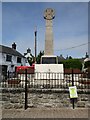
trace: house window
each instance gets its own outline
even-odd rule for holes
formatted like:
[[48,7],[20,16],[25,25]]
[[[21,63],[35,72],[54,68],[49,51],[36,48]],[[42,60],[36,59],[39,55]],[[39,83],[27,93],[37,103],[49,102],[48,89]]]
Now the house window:
[[12,61],[12,56],[10,55],[6,55],[6,61],[12,62],[10,61]]
[[19,57],[17,57],[17,63],[21,63],[21,58]]

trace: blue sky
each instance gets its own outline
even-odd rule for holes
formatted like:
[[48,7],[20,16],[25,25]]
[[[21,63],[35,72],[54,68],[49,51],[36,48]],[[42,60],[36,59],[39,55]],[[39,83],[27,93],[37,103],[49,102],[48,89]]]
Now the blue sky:
[[38,53],[40,50],[44,50],[45,38],[45,21],[43,17],[44,11],[47,8],[51,8],[55,9],[55,18],[53,21],[54,42],[54,53],[55,55],[59,55],[61,54],[65,57],[68,55],[74,57],[84,57],[86,51],[87,53],[88,49],[88,45],[86,45],[72,49],[67,49],[66,51],[66,48],[70,48],[74,46],[80,45],[88,42],[88,3],[86,2],[33,2],[35,3],[29,2],[3,2],[2,5],[2,43],[3,45],[12,46],[10,45],[14,42],[16,42],[17,46],[17,50],[21,52],[22,54],[26,51],[28,47],[31,48],[33,55],[34,53],[34,30],[36,25],[37,27],[37,47]]
[[0,45],[2,42],[2,3],[0,1]]

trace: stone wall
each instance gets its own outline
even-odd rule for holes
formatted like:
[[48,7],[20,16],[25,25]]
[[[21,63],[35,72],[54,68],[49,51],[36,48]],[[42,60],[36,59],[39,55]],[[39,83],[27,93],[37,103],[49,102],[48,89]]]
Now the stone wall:
[[[42,92],[38,91],[40,92],[34,92],[36,91],[32,92],[30,90],[28,93],[28,106],[29,108],[36,107],[50,107],[61,108],[70,107],[71,109],[72,105],[72,102],[69,97],[69,93],[67,92]],[[0,104],[2,100],[2,108],[9,109],[13,108],[15,109],[19,109],[23,108],[24,109],[25,98],[25,94],[24,91],[14,91],[10,92],[12,91],[8,91],[6,92],[0,93],[0,98],[3,98],[1,99],[0,100]],[[80,93],[82,94],[78,94],[78,98],[75,101],[75,105],[76,109],[78,107],[82,107],[86,108],[90,107],[89,98],[89,94]]]

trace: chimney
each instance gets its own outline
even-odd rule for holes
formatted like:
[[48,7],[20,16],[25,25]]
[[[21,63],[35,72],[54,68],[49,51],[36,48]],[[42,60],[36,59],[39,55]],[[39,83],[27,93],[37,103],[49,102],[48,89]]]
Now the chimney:
[[12,49],[16,50],[16,46],[15,41],[12,45]]

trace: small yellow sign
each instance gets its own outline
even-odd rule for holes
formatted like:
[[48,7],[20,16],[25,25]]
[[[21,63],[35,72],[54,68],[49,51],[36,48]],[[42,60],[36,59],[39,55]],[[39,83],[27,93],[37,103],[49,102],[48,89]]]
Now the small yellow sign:
[[69,87],[70,98],[77,98],[78,97],[77,93],[77,89],[76,86],[73,86]]

